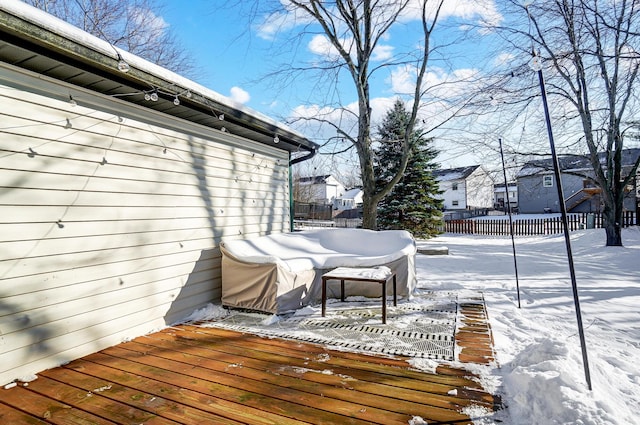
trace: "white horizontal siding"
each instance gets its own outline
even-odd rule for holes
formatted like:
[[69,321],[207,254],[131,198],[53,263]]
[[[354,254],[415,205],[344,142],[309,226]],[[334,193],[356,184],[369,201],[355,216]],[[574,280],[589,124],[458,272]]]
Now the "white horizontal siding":
[[[222,238],[239,238],[288,230],[289,222],[288,154],[284,151],[166,116],[114,99],[3,66],[0,84],[0,279],[0,385],[28,373],[34,373],[178,321],[207,303],[220,298],[221,277],[219,243]],[[78,103],[77,107],[68,103],[69,93]]]

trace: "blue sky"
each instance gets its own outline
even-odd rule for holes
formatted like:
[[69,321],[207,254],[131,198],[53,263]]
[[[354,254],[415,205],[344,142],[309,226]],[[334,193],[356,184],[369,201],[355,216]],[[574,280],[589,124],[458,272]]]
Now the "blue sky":
[[[255,72],[255,66],[251,65],[252,58],[247,45],[246,37],[242,35],[242,31],[247,25],[242,16],[234,16],[233,11],[214,6],[211,1],[201,0],[191,0],[187,2],[176,0],[167,0],[165,13],[162,17],[183,46],[188,49],[195,59],[197,70],[197,76],[193,79],[205,86],[226,96],[232,96],[231,87],[243,87]],[[255,100],[249,100],[238,98],[256,109]]]
[[[298,45],[283,42],[289,37],[300,32],[301,26],[294,25],[290,15],[282,14],[278,23],[281,33],[273,33],[268,30],[274,26],[264,25],[264,17],[258,14],[252,18],[245,10],[204,0],[166,0],[162,18],[185,47],[189,50],[196,60],[197,74],[192,80],[278,120],[313,113],[319,104],[319,95],[327,93],[314,86],[315,80],[301,79],[279,88],[278,81],[259,79],[282,63],[293,62],[293,57],[307,61],[324,58],[331,53],[321,37],[310,34],[303,37]],[[463,26],[483,21],[499,22],[501,17],[494,2],[490,0],[449,0],[439,27],[435,32],[437,45],[448,44],[439,58],[434,56],[429,77],[434,84],[462,78],[476,72],[489,61],[488,54],[491,48],[487,37],[477,31],[472,32],[474,40],[460,40]],[[398,91],[409,86],[411,75],[397,66],[380,72],[372,82],[373,106],[379,118],[390,107]],[[382,63],[387,55],[404,51],[419,40],[415,36],[420,32],[412,18],[408,16],[389,32],[389,37],[383,40],[378,63]],[[356,101],[351,82],[344,78],[339,94],[342,104],[348,105]],[[441,162],[446,166],[469,165],[459,151],[442,154]],[[320,143],[325,139],[324,135],[301,129],[304,134]]]

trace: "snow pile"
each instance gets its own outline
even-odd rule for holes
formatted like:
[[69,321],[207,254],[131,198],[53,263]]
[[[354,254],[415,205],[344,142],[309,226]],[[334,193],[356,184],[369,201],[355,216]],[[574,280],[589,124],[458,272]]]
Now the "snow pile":
[[189,316],[179,322],[184,323],[206,321],[224,318],[230,313],[225,308],[220,305],[216,305],[209,303],[204,307],[193,312]]
[[521,306],[518,310],[511,239],[443,235],[425,243],[449,246],[449,256],[417,256],[419,287],[463,293],[468,290],[484,292],[496,347],[498,367],[474,367],[486,389],[500,394],[507,409],[494,414],[487,412],[467,412],[477,424],[510,423],[609,425],[625,425],[639,422],[633,410],[640,402],[640,283],[640,232],[637,227],[623,230],[624,247],[605,247],[605,233],[600,229],[573,232],[571,238],[593,391],[587,388],[563,235],[516,239],[516,257],[518,265]]
[[315,268],[326,269],[336,267],[363,267],[372,264],[383,264],[395,261],[406,255],[412,255],[416,253],[415,241],[410,233],[402,230],[389,230],[380,232],[363,229],[331,228],[327,229],[317,229],[286,233],[277,233],[251,239],[224,240],[224,249],[235,257],[244,261],[262,264],[267,263],[277,263],[294,272]]

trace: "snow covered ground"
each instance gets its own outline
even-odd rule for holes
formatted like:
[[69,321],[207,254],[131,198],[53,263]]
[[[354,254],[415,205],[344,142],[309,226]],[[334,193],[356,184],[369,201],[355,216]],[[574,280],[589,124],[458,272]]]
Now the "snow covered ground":
[[480,411],[472,412],[476,424],[594,424],[640,424],[640,415],[635,411],[640,402],[640,230],[635,227],[623,230],[624,247],[605,247],[605,234],[603,229],[585,230],[572,233],[571,241],[586,337],[586,345],[593,389],[589,391],[586,383],[564,239],[564,235],[516,238],[516,258],[518,267],[521,305],[518,309],[512,245],[510,237],[480,237],[445,234],[428,241],[421,241],[420,245],[449,247],[449,255],[435,256],[417,255],[418,287],[439,291],[484,292],[495,342],[498,365],[476,367],[486,388],[502,396],[507,409],[494,414]]

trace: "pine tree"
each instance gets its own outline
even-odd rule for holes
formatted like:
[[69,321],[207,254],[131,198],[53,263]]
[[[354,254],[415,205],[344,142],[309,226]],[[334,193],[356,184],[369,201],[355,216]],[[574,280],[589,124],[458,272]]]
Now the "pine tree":
[[[404,175],[400,181],[384,199],[378,205],[378,229],[402,229],[410,231],[416,238],[429,238],[439,233],[438,228],[442,221],[442,199],[435,198],[441,193],[432,172],[438,167],[434,160],[438,153],[432,145],[432,139],[425,138],[420,129],[413,133],[411,156]],[[379,138],[376,149],[376,161],[375,166],[377,185],[382,185],[390,180],[399,164],[401,144],[409,114],[401,101],[397,100],[392,109],[388,112],[378,130]]]

